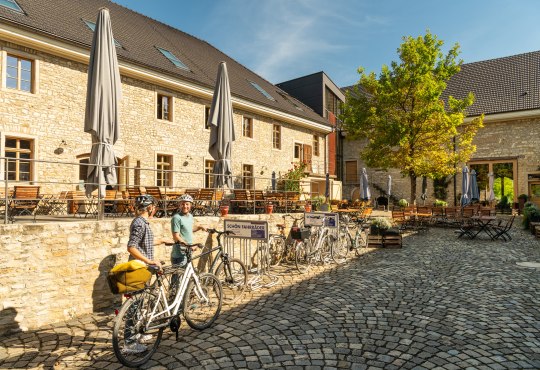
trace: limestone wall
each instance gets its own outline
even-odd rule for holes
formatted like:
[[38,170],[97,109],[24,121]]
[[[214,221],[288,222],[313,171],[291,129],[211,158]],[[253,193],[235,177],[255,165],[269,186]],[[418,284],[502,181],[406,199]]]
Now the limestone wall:
[[[14,330],[31,330],[51,323],[69,319],[76,316],[104,309],[111,310],[120,305],[120,297],[111,294],[106,279],[107,273],[115,263],[127,261],[127,252],[126,248],[129,232],[130,219],[117,220],[23,224],[0,225],[0,270],[2,274],[0,289],[0,336]],[[170,219],[151,219],[151,226],[156,237],[170,237]],[[276,232],[275,224],[283,221],[280,215],[234,215],[227,217],[254,220],[268,220],[271,224],[271,232]],[[223,229],[223,220],[218,217],[200,217],[196,220],[205,226]],[[171,247],[159,246],[155,250],[158,258],[168,262]],[[197,232],[195,241],[211,245],[215,243],[205,232]],[[11,315],[2,315],[1,312],[16,312],[15,318]]]
[[[42,192],[47,193],[63,190],[75,190],[73,185],[79,183],[79,160],[89,155],[91,144],[91,135],[83,132],[84,125],[87,73],[86,65],[9,43],[0,40],[0,56],[10,53],[34,60],[37,73],[35,93],[28,93],[4,88],[0,90],[0,103],[3,108],[0,117],[0,157],[4,155],[4,144],[6,136],[33,140],[34,159],[45,161],[62,161],[76,164],[71,165],[48,163],[35,163],[33,170],[33,180],[43,186]],[[149,170],[140,172],[140,185],[156,185],[155,169],[158,153],[172,156],[172,170],[179,171],[173,175],[172,188],[204,187],[204,161],[212,159],[208,152],[209,130],[205,129],[205,107],[210,106],[211,101],[124,76],[121,77],[123,94],[120,104],[120,138],[115,145],[115,153],[124,166],[130,167],[125,177],[129,186],[135,184],[135,165]],[[289,169],[293,160],[295,142],[312,146],[314,131],[235,108],[234,113],[234,122],[236,137],[232,153],[233,173],[236,177],[235,182],[241,184],[242,169],[244,164],[253,165],[254,175],[261,178],[255,180],[255,186],[261,190],[269,185],[272,171],[279,175]],[[155,118],[158,93],[172,97],[172,121]],[[314,166],[321,175],[325,173],[325,144],[324,134],[319,133],[321,154],[313,157]],[[281,125],[282,147],[279,151],[272,148],[272,128],[275,123]],[[242,124],[244,115],[253,119],[253,138],[243,137]],[[4,175],[3,164],[0,162],[0,181]]]

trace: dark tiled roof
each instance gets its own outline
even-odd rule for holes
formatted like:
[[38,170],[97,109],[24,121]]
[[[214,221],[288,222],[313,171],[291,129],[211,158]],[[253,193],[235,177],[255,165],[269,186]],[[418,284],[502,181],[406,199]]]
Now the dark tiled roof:
[[461,100],[469,92],[473,92],[475,96],[475,103],[467,110],[468,116],[476,116],[483,113],[487,115],[491,114],[536,109],[540,108],[540,51],[536,51],[517,55],[466,64],[462,65],[460,72],[451,78],[443,95],[444,100],[450,95]]
[[[22,14],[0,7],[0,23],[15,24],[19,27],[89,49],[92,41],[92,33],[83,20],[96,22],[98,11],[101,7],[107,7],[110,12],[114,38],[123,46],[116,51],[119,59],[167,74],[208,88],[213,89],[220,61],[226,61],[228,69],[232,95],[265,106],[299,117],[327,125],[324,119],[302,103],[296,102],[304,108],[302,112],[275,91],[286,93],[206,42],[107,0],[16,0],[26,14]],[[188,67],[189,71],[177,68],[157,50],[156,46],[168,50],[174,54]],[[249,81],[255,82],[270,94],[276,101],[269,100],[252,86]]]
[[[459,99],[464,98],[469,92],[473,92],[475,96],[475,102],[467,111],[467,115],[472,116],[485,115],[535,109],[540,109],[540,51],[536,51],[517,55],[466,64],[461,65],[461,71],[452,77],[448,82],[447,87],[441,98],[446,102],[449,96]],[[351,90],[353,86],[340,88],[345,92]]]

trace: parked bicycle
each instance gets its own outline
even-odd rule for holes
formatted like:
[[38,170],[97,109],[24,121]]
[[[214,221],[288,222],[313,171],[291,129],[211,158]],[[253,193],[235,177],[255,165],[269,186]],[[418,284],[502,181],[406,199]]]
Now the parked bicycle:
[[[223,293],[221,284],[215,275],[207,273],[197,274],[192,263],[192,247],[202,247],[202,244],[190,244],[180,243],[187,257],[187,264],[183,266],[175,265],[167,266],[160,270],[154,266],[147,266],[148,270],[155,276],[154,281],[144,289],[125,295],[128,299],[123,304],[116,318],[113,330],[113,347],[115,355],[122,364],[131,367],[137,367],[147,362],[155,352],[161,340],[164,328],[168,326],[178,336],[178,331],[181,324],[181,314],[190,327],[197,330],[202,330],[212,325],[217,318],[221,310]],[[173,284],[173,275],[183,273],[179,282]],[[196,258],[204,255],[210,252],[204,252]],[[170,289],[176,293],[171,295]]]
[[[295,217],[290,214],[286,214],[282,216],[283,218],[283,224],[277,224],[278,230],[278,234],[270,234],[269,239],[269,256],[270,260],[269,262],[270,266],[275,266],[279,265],[281,261],[291,262],[295,261],[296,248],[298,243],[302,242],[302,239],[296,239],[292,238],[291,233],[299,230],[303,224],[303,216]],[[285,234],[285,230],[287,226],[287,218],[293,219],[293,223],[288,235]]]
[[354,251],[358,257],[361,253],[361,249],[367,247],[367,242],[369,233],[370,225],[365,218],[351,218],[347,215],[343,215],[340,220],[340,226],[336,250],[338,254],[338,258],[346,258],[349,251]]
[[332,250],[335,238],[328,223],[329,219],[325,216],[322,216],[322,222],[320,226],[311,229],[311,236],[308,238],[300,245],[296,248],[295,263],[298,271],[302,273],[309,271],[311,267],[317,263],[325,264],[329,262],[332,256]]
[[208,229],[209,234],[217,234],[216,237],[218,246],[210,250],[209,252],[218,251],[211,264],[209,270],[210,273],[214,273],[218,278],[223,288],[223,302],[229,304],[237,302],[242,296],[247,287],[248,275],[247,269],[243,262],[236,258],[231,258],[228,253],[224,252],[221,240],[222,235],[233,235],[233,231],[219,231],[215,229]]

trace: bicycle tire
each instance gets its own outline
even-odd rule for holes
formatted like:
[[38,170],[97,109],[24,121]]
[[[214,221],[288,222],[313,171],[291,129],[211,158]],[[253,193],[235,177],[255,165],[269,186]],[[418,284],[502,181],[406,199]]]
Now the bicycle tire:
[[200,285],[206,297],[202,297],[198,290],[197,286],[193,279],[189,283],[184,297],[183,308],[184,318],[190,327],[197,330],[202,330],[211,326],[217,318],[221,310],[223,294],[221,285],[216,275],[204,273],[199,275]]
[[295,253],[295,264],[298,271],[303,274],[309,271],[310,266],[310,262],[311,256],[308,254],[310,253],[305,242],[298,242],[296,246]]
[[239,259],[233,258],[229,258],[230,274],[225,263],[221,262],[217,268],[215,274],[220,282],[223,290],[223,303],[228,304],[232,304],[238,301],[242,297],[245,290],[246,290],[248,278],[248,272],[246,267]]
[[270,266],[278,266],[283,258],[285,251],[285,239],[281,236],[274,236],[269,243]]
[[348,233],[340,233],[337,241],[334,241],[331,247],[331,256],[333,260],[336,264],[342,264],[346,262],[349,251],[352,244]]
[[362,249],[367,247],[367,239],[368,237],[367,232],[362,232],[361,228],[356,232],[355,237],[354,245],[355,255],[358,256],[362,255],[361,250]]
[[332,257],[332,248],[335,241],[334,237],[330,234],[325,234],[327,235],[324,235],[319,246],[318,251],[318,258],[317,258],[322,264],[326,263],[330,261]]
[[[124,365],[130,367],[138,367],[146,363],[153,355],[156,351],[161,339],[164,327],[159,328],[151,331],[144,331],[144,326],[146,322],[145,314],[151,312],[152,302],[148,293],[144,293],[132,299],[128,299],[122,306],[119,312],[114,325],[112,341],[114,352],[118,360]],[[125,336],[128,332],[132,333],[131,338],[136,337],[132,344],[139,344],[146,346],[146,350],[139,352],[135,351],[129,347],[131,343],[126,343]],[[149,343],[150,339],[154,341]],[[149,340],[147,336],[151,336]]]

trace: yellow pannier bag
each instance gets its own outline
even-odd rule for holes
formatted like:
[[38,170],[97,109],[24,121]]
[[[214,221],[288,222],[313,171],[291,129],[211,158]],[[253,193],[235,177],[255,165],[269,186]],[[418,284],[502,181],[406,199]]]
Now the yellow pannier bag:
[[146,264],[138,260],[132,260],[127,262],[116,265],[110,271],[108,275],[108,281],[112,294],[120,294],[139,290],[144,288],[146,283],[151,279],[151,273],[147,268]]

